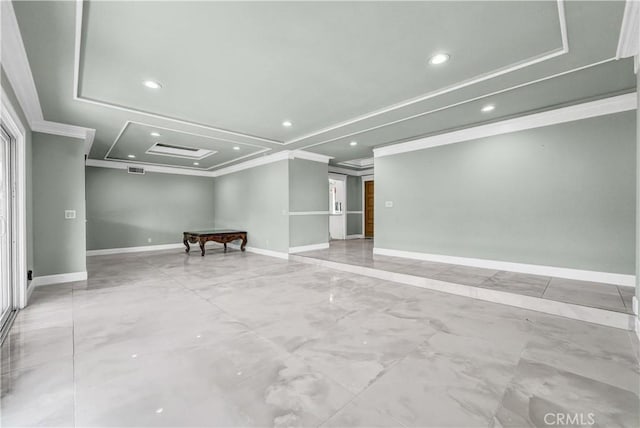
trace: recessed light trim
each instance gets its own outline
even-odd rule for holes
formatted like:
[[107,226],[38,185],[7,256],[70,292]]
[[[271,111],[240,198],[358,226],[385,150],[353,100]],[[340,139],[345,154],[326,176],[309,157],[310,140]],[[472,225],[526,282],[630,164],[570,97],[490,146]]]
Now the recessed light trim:
[[199,164],[199,162],[194,162],[193,165],[198,166]]
[[282,126],[287,127],[291,127],[293,124],[290,120],[286,120],[282,122]]
[[493,104],[489,104],[487,105],[486,105],[481,108],[481,112],[486,113],[493,111],[495,109],[495,105]]
[[434,55],[429,58],[429,64],[434,65],[439,65],[448,62],[450,58],[450,55],[446,53],[439,53]]
[[129,154],[128,157],[129,158],[133,159],[137,157],[136,156],[132,154]]
[[149,134],[153,137],[160,137],[161,135],[160,133],[156,132],[152,132]]
[[238,146],[234,146],[233,149],[234,150],[238,151],[239,149],[240,151],[240,147]]
[[356,146],[358,144],[357,141],[352,141],[348,144],[350,144],[350,146]]
[[163,85],[158,82],[153,80],[144,80],[143,83],[144,86],[151,89],[161,89]]

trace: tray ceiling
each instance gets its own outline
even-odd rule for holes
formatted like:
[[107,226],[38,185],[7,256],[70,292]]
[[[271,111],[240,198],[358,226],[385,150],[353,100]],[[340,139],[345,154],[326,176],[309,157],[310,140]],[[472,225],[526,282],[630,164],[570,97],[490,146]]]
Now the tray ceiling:
[[[374,147],[580,101],[636,90],[631,60],[614,60],[625,2],[482,2],[88,2],[60,1],[52,2],[15,2],[14,7],[36,84],[45,119],[97,129],[90,158],[128,161],[122,158],[134,153],[136,161],[151,161],[144,156],[154,156],[160,165],[195,168],[189,159],[144,154],[146,139],[131,136],[159,126],[172,135],[173,144],[191,147],[197,134],[198,144],[214,147],[217,152],[196,167],[211,170],[266,153],[299,148],[336,157],[332,163],[372,157]],[[428,65],[428,58],[436,52],[447,52],[451,59],[442,65]],[[141,84],[148,79],[160,82],[163,88],[154,91]],[[479,111],[488,102],[497,108],[488,114]],[[286,119],[294,124],[290,127],[281,126]]]

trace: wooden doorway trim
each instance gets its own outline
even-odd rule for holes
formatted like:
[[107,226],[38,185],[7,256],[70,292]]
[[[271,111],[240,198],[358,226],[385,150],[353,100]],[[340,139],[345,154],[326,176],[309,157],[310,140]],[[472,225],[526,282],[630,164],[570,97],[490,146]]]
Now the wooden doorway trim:
[[362,185],[363,183],[363,236],[366,238],[374,238],[374,193],[374,181],[372,176],[363,177]]

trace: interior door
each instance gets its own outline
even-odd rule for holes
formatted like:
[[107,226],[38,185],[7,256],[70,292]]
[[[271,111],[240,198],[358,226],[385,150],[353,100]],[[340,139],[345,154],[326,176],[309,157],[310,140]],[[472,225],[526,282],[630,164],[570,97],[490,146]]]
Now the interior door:
[[12,267],[12,238],[11,240],[12,228],[11,216],[12,210],[12,196],[11,185],[12,181],[11,140],[10,136],[0,126],[0,240],[0,297],[1,301],[0,314],[0,330],[5,329],[7,320],[14,308],[13,302]]
[[365,181],[365,221],[365,237],[373,238],[374,232],[374,181]]

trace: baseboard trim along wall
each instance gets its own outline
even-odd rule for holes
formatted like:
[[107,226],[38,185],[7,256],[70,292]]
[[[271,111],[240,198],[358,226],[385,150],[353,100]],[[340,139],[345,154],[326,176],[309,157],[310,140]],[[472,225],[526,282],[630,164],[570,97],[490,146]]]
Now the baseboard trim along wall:
[[379,255],[398,257],[425,261],[429,261],[452,264],[483,268],[509,271],[521,273],[539,275],[578,280],[605,283],[633,287],[635,286],[635,276],[622,274],[602,272],[556,267],[479,259],[414,252],[380,248],[374,248],[373,253]]
[[[253,247],[245,246],[245,251],[252,253],[288,260],[289,258],[289,254],[281,252]],[[241,245],[228,243],[228,247],[239,250]]]
[[356,234],[354,235],[348,235],[344,238],[348,240],[351,239],[364,239],[364,235],[362,234]]
[[132,247],[116,248],[108,249],[90,250],[86,251],[86,256],[95,256],[116,254],[127,253],[131,253],[151,251],[160,251],[164,250],[180,248],[184,248],[184,243],[176,243],[174,244],[169,244],[155,245]]
[[327,249],[330,247],[329,243],[328,242],[326,243],[314,244],[302,246],[290,247],[289,249],[289,253],[297,253],[301,252],[318,250]]
[[326,267],[360,275],[386,280],[390,286],[398,286],[392,283],[403,284],[479,300],[496,303],[563,317],[607,326],[630,331],[634,329],[634,319],[638,320],[636,316],[629,314],[550,300],[541,298],[488,289],[410,275],[366,267],[353,265],[301,256],[291,255],[290,259],[294,261]]
[[56,284],[79,281],[86,280],[87,278],[87,271],[78,272],[59,274],[35,277],[31,283],[31,287],[38,287],[48,285]]

